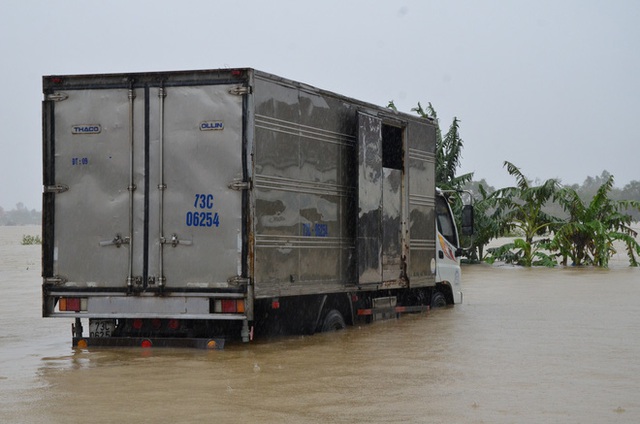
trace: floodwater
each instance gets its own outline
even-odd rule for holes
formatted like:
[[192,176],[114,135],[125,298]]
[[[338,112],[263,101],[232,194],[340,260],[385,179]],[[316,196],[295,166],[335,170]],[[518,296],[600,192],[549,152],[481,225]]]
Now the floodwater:
[[40,318],[40,246],[21,246],[22,235],[39,235],[40,227],[0,227],[0,423],[236,423],[593,423],[640,423],[640,270],[627,267],[621,254],[608,270],[582,269],[526,269],[483,265],[463,267],[464,303],[454,307],[348,329],[341,332],[228,345],[223,352],[182,349],[71,349],[71,321]]

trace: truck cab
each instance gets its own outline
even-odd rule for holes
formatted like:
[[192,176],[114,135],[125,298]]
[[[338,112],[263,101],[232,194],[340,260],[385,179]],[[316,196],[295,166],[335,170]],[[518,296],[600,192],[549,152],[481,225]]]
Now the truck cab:
[[449,204],[445,196],[441,190],[437,190],[435,212],[436,210],[436,228],[437,232],[436,249],[436,284],[440,286],[440,290],[445,296],[447,303],[460,303],[462,296],[460,278],[461,274],[460,269],[460,257],[461,251],[457,227]]

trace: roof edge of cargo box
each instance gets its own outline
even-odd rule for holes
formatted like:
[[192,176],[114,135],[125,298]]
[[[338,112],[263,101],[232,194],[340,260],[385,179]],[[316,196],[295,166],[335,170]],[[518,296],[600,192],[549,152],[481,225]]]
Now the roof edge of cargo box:
[[[286,86],[292,86],[310,93],[317,93],[343,99],[349,102],[371,110],[384,111],[387,118],[395,116],[418,121],[422,120],[435,121],[430,117],[421,117],[364,101],[306,83],[301,82],[249,67],[167,71],[134,72],[97,74],[54,74],[43,76],[43,88],[45,92],[60,89],[77,89],[98,88],[102,89],[123,88],[139,88],[149,84],[170,87],[174,85],[190,85],[231,84],[258,78],[279,83]],[[218,78],[208,78],[216,74]],[[184,78],[192,75],[191,80]]]

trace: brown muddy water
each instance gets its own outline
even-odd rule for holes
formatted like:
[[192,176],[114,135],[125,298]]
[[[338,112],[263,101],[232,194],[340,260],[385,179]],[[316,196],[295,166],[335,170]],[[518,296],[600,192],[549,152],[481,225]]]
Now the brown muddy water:
[[640,423],[640,270],[627,267],[621,254],[609,270],[579,269],[525,269],[502,266],[464,266],[464,303],[454,307],[348,329],[342,332],[230,345],[223,352],[182,349],[109,349],[73,350],[70,345],[70,321],[40,318],[40,246],[21,246],[22,235],[39,235],[40,227],[0,227],[0,423],[238,423],[355,423]]

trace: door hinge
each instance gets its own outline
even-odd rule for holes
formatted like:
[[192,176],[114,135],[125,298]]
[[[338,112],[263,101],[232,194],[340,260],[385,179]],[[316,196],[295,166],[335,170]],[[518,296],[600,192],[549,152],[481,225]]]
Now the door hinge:
[[250,283],[250,278],[238,276],[234,276],[227,279],[227,283],[231,285],[237,286],[242,285],[249,285]]
[[228,188],[235,190],[241,191],[242,190],[250,190],[251,188],[251,181],[235,180],[234,180],[228,184]]
[[65,185],[61,184],[54,184],[56,185],[45,186],[44,191],[46,193],[60,193],[65,192],[69,190],[69,187]]
[[51,276],[53,277],[48,277],[44,278],[44,283],[46,284],[57,285],[61,285],[69,281],[65,278],[61,276]]
[[54,101],[58,102],[59,101],[63,101],[69,98],[69,95],[65,93],[58,92],[53,92],[55,93],[46,94],[45,99],[49,101]]
[[233,95],[242,95],[251,94],[252,90],[250,86],[243,86],[239,85],[229,90],[229,93]]

